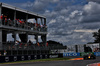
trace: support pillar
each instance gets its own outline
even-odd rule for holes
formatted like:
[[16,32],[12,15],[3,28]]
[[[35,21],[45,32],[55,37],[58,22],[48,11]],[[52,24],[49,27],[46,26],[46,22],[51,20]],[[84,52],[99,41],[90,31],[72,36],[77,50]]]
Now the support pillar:
[[14,44],[16,41],[16,33],[15,32],[13,33],[14,39]]
[[44,23],[46,26],[46,19],[44,17]]
[[15,9],[14,16],[14,26],[16,26],[16,11]]
[[45,35],[41,35],[41,39],[45,46],[46,46],[47,40],[46,33]]
[[47,39],[46,34],[44,37],[45,42],[44,43],[46,47]]
[[37,17],[36,19],[35,17],[36,23],[38,23]]
[[0,50],[4,49],[3,48],[2,37],[2,30],[0,30]]
[[[28,25],[28,21],[27,23],[28,18],[28,14],[26,14],[26,24]],[[27,25],[27,30],[28,28],[28,27]],[[26,28],[25,26],[24,28]]]
[[100,47],[100,41],[99,43],[99,49]]
[[[2,3],[0,3],[0,17],[2,14]],[[0,18],[0,25],[2,25],[2,20]]]
[[78,47],[79,46],[75,45],[75,51],[78,52]]
[[[14,43],[16,43],[16,32],[14,32],[12,36],[13,36],[14,40]],[[15,49],[17,50],[18,48],[16,45]]]
[[43,22],[41,17],[41,23],[43,26]]
[[84,52],[86,52],[86,45],[84,45]]
[[36,35],[36,43],[38,43],[38,35]]
[[37,26],[38,22],[36,17],[35,19],[36,20],[35,29],[38,30]]
[[21,40],[22,41],[20,42],[27,43],[28,39],[28,34],[19,34],[19,36]]

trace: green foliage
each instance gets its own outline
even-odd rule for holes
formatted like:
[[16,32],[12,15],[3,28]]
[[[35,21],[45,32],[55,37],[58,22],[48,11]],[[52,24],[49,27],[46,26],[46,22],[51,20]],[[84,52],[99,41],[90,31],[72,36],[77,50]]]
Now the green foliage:
[[94,39],[95,37],[94,43],[100,43],[100,30],[99,28],[98,32],[94,32],[93,35]]

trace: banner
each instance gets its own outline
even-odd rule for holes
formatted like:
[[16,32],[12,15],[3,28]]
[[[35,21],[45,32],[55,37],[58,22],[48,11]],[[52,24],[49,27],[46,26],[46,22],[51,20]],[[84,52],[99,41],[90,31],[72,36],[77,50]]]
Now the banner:
[[63,53],[58,53],[60,54],[49,54],[49,58],[62,58],[63,57]]
[[63,56],[80,56],[80,53],[63,53]]
[[94,52],[94,55],[99,56],[100,56],[100,52]]
[[86,55],[90,53],[94,54],[94,52],[82,52],[81,51],[80,56],[82,56]]

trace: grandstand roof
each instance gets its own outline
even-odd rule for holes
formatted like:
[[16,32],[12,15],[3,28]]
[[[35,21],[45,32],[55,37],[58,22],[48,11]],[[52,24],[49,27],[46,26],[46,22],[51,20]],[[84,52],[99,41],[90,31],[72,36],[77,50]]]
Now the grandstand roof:
[[3,3],[0,3],[1,6],[5,8],[12,9],[10,10],[15,10],[19,12],[25,13],[29,15],[30,15],[41,18],[46,18],[44,16],[34,13],[30,11],[19,8],[14,6]]

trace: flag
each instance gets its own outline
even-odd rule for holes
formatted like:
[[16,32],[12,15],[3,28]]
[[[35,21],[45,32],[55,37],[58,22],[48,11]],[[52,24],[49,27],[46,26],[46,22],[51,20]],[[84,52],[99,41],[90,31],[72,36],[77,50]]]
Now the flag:
[[37,45],[40,46],[39,42],[38,41]]

